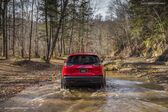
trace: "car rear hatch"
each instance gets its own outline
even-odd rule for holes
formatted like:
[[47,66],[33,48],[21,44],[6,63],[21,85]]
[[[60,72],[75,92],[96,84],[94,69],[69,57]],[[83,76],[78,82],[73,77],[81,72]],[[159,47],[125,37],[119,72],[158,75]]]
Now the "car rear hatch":
[[84,56],[73,56],[69,57],[67,62],[66,65],[67,63],[66,68],[66,74],[72,76],[95,76],[104,74],[102,72],[102,66],[100,65],[100,61],[98,57],[96,56],[88,55],[88,56],[86,55]]
[[101,66],[87,65],[74,65],[70,67],[67,67],[66,69],[67,75],[76,76],[89,76],[102,75],[102,67]]

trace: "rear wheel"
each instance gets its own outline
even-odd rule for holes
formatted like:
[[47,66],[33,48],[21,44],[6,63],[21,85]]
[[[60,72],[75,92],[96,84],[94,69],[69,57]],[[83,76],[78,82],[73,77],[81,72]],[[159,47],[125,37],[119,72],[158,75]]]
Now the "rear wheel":
[[66,89],[67,88],[65,82],[63,78],[61,78],[61,88]]
[[102,89],[103,88],[106,86],[106,79],[104,77],[101,84]]

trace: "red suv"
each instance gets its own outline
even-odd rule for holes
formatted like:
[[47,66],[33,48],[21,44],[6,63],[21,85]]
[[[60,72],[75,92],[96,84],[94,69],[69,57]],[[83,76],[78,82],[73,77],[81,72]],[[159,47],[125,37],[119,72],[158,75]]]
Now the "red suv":
[[73,54],[69,55],[66,61],[65,60],[65,65],[63,67],[62,71],[61,86],[62,88],[66,88],[72,86],[77,86],[79,85],[84,86],[89,85],[93,85],[97,87],[104,87],[106,83],[105,76],[103,73],[103,65],[102,67],[101,62],[97,55],[88,53],[79,53],[77,54]]

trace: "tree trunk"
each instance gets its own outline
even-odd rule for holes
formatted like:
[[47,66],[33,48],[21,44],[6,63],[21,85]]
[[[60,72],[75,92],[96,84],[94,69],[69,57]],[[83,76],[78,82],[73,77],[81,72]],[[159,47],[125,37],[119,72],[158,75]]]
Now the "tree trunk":
[[13,56],[15,56],[15,0],[13,0],[13,47],[12,45],[13,51]]
[[30,33],[29,38],[30,36],[29,45],[29,60],[31,60],[31,54],[32,42],[32,38],[33,24],[33,19],[34,5],[34,0],[32,0],[32,7],[31,18],[31,22]]
[[7,33],[6,35],[7,31],[6,32],[7,28],[7,7],[8,1],[6,1],[3,3],[2,14],[2,25],[3,39],[3,58],[4,56],[7,60],[8,58],[8,50],[7,37]]
[[0,0],[0,34],[1,36],[2,24],[2,0]]
[[[45,0],[45,25],[46,31],[47,45],[47,50],[46,59],[44,60],[49,60],[50,46],[50,41],[48,33],[48,14],[47,16],[48,11],[47,4],[47,0]],[[50,34],[50,36],[51,36],[51,35]]]
[[64,21],[66,20],[63,20],[62,25],[62,33],[60,39],[61,48],[60,49],[60,55],[61,57],[64,53],[64,38],[65,34],[64,36],[65,31],[64,33],[65,26],[64,28]]
[[37,7],[36,20],[36,31],[35,44],[35,57],[39,57],[38,48],[39,48],[38,43],[38,21],[39,15],[39,11],[38,6],[39,8],[39,2],[36,7]]
[[[73,53],[72,52],[72,43],[74,31],[74,21],[72,21],[71,32],[69,44],[69,54]],[[74,17],[73,18],[74,20]]]
[[8,59],[8,25],[7,27],[8,23],[7,20],[8,22],[8,15],[7,17],[8,9],[7,5],[8,5],[7,3],[5,7],[6,7],[5,10],[6,8],[5,13],[5,19],[6,17],[5,22],[5,42],[6,40],[5,45],[5,58]]
[[58,25],[57,30],[55,36],[55,37],[52,43],[51,52],[49,56],[48,60],[45,61],[50,62],[50,60],[53,54],[56,44],[57,39],[58,39],[61,27],[63,21],[65,17],[65,14],[69,0],[64,0],[66,1],[63,0],[62,3],[61,7],[62,7],[61,9],[61,13]]
[[22,15],[22,20],[21,27],[22,25],[21,34],[21,38],[22,36],[21,41],[21,57],[24,58],[24,5],[23,0],[20,0],[21,4],[22,12],[21,17]]

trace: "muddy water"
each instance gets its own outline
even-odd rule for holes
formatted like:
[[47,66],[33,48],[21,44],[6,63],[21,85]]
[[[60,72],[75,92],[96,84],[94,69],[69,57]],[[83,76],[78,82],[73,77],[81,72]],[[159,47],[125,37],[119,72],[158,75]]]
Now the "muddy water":
[[92,112],[147,112],[168,112],[168,94],[164,91],[160,85],[156,85],[145,83],[141,81],[136,81],[132,78],[127,77],[123,75],[115,74],[111,72],[107,72],[107,85],[104,89],[82,88],[75,88],[68,90],[60,89],[60,82],[59,80],[53,83],[49,84],[45,84],[42,86],[31,87],[25,90],[19,94],[17,96],[2,104],[0,104],[0,112]]

